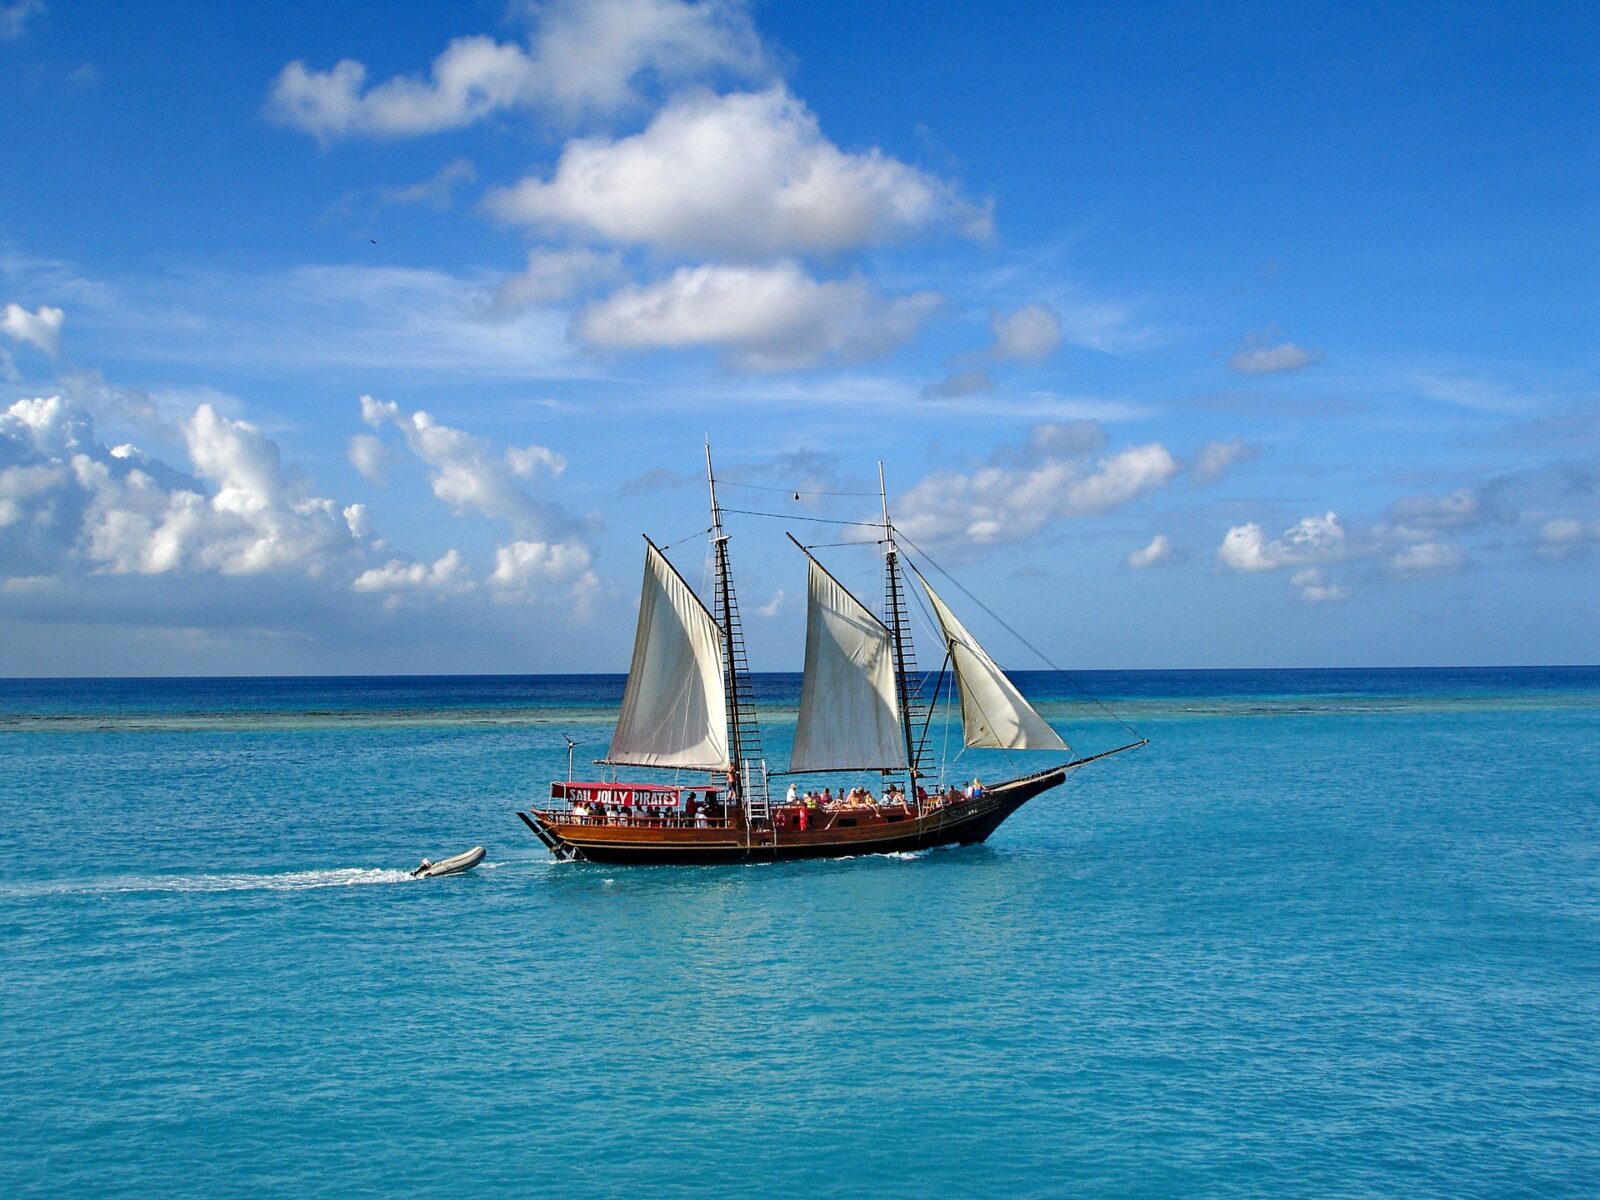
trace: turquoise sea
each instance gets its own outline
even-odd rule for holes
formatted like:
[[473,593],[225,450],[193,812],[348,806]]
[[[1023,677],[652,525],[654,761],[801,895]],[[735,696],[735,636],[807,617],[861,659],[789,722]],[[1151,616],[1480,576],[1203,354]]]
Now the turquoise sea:
[[[1152,740],[1025,807],[983,847],[828,862],[741,867],[628,869],[552,863],[512,815],[566,771],[565,734],[579,740],[578,763],[602,754],[623,682],[617,677],[0,681],[0,1193],[75,1196],[529,1195],[571,1197],[1600,1196],[1600,668],[1558,669],[1085,673],[1076,680]],[[1128,740],[1057,675],[1018,677],[1083,754]],[[772,763],[784,761],[798,681],[758,676]],[[477,843],[490,849],[485,867],[466,877],[412,882],[407,867]],[[928,744],[956,778],[1004,776],[1004,760],[957,750],[936,720]]]

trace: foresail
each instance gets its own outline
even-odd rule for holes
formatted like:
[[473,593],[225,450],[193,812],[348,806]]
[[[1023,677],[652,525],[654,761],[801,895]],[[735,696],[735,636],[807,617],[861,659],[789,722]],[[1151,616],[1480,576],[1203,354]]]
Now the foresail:
[[621,710],[607,757],[608,762],[630,765],[724,770],[728,764],[726,697],[721,632],[711,614],[656,547],[648,543],[634,652]]
[[893,640],[889,629],[815,561],[809,558],[808,608],[806,654],[800,706],[790,770],[794,772],[840,770],[903,769],[906,765],[904,732],[901,727],[895,682]]
[[1026,700],[919,573],[920,580],[933,605],[949,649],[960,692],[965,744],[969,747],[1033,750],[1070,751],[1066,743]]

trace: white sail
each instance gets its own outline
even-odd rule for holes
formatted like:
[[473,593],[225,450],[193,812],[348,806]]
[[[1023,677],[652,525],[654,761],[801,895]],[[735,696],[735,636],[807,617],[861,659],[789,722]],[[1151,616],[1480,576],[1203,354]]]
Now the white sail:
[[607,757],[609,762],[627,765],[725,770],[728,765],[726,697],[721,630],[698,597],[653,544],[648,544],[634,653],[619,717]]
[[1068,751],[1069,747],[1050,725],[1031,706],[924,579],[919,576],[938,616],[950,653],[960,692],[965,743],[968,747]]
[[890,630],[814,560],[810,559],[806,654],[799,712],[790,771],[865,770],[906,767],[905,743],[896,691],[893,640]]

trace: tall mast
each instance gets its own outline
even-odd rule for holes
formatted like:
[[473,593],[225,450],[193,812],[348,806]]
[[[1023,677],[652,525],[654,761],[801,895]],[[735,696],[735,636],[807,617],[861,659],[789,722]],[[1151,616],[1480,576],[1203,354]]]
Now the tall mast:
[[741,729],[736,662],[731,584],[727,548],[728,536],[722,528],[720,507],[717,500],[710,446],[707,439],[705,451],[712,526],[711,531],[715,555],[716,587],[722,619],[721,624],[724,655],[724,670],[730,762],[730,791],[742,777],[742,760]]
[[908,774],[907,802],[916,805],[920,817],[921,807],[917,797],[917,764],[911,728],[911,701],[907,665],[906,632],[903,628],[905,615],[902,602],[896,548],[887,503],[883,464],[880,459],[878,466],[885,546],[885,560],[889,606],[889,625],[892,633],[896,664],[895,679]]

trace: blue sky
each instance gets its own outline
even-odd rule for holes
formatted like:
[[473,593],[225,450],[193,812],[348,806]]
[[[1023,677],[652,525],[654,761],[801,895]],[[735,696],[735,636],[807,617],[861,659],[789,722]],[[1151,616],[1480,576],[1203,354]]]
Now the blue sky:
[[[691,580],[705,569],[701,436],[711,435],[730,507],[785,512],[792,519],[729,518],[755,666],[793,668],[802,648],[803,562],[781,535],[839,542],[870,513],[879,457],[904,532],[1062,664],[1087,668],[1594,662],[1600,655],[1600,420],[1597,409],[1597,14],[1587,6],[692,4],[669,0],[439,5],[101,5],[0,0],[0,675],[622,670],[632,634],[643,531],[665,543]],[[818,551],[865,598],[880,594],[871,550]],[[1038,665],[975,617],[1004,663]]]

